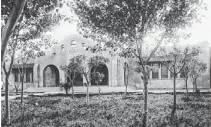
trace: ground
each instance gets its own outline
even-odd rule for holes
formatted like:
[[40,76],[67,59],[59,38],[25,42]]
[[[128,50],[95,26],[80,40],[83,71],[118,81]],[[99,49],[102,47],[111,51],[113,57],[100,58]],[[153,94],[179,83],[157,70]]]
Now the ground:
[[[143,100],[143,95],[131,93],[127,98],[123,98],[123,94],[110,94],[98,96],[94,95],[90,97],[90,103],[88,106],[85,101],[85,96],[79,96],[78,94],[74,101],[70,96],[66,96],[61,94],[44,96],[30,96],[24,99],[24,125],[28,127],[33,126],[52,126],[89,127],[133,127],[140,126],[142,122]],[[191,95],[188,104],[184,94],[177,94],[177,117],[171,125],[170,120],[173,98],[173,94],[149,94],[149,126],[167,127],[179,125],[179,127],[187,126],[196,127],[206,127],[211,126],[211,94],[207,93],[204,93],[200,96],[195,96]],[[21,114],[19,106],[20,102],[19,98],[11,101],[11,125],[7,126],[22,127],[21,122]],[[2,101],[1,115],[3,119],[5,107],[4,101]]]

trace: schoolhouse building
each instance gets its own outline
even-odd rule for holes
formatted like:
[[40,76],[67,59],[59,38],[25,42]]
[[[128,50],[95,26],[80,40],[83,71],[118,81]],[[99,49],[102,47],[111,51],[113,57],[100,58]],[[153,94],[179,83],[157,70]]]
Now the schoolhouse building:
[[[126,72],[124,67],[126,60],[117,56],[111,56],[109,52],[110,51],[106,51],[94,53],[86,50],[86,47],[91,46],[95,43],[91,40],[84,38],[80,35],[72,34],[57,44],[53,46],[46,51],[45,56],[40,57],[33,60],[30,60],[26,66],[26,71],[24,81],[24,89],[31,87],[59,87],[59,84],[68,81],[68,79],[64,71],[60,69],[60,65],[68,65],[69,60],[75,56],[80,54],[85,55],[89,58],[97,56],[103,56],[109,59],[109,63],[102,63],[102,66],[100,66],[99,71],[105,75],[104,79],[100,85],[113,87],[118,86],[124,86],[126,81]],[[149,76],[150,78],[148,88],[173,88],[173,82],[172,77],[170,73],[166,67],[162,65],[159,58],[154,57],[150,61],[150,66],[158,68],[151,71]],[[208,68],[206,72],[198,79],[198,88],[211,88],[210,81],[210,68],[211,58],[210,60],[211,53],[208,42],[203,42],[198,44],[201,48],[203,53],[199,57],[200,60],[206,63]],[[129,85],[138,88],[143,88],[143,82],[139,73],[134,72],[130,74],[128,79]],[[10,83],[11,87],[14,87],[14,84],[21,82],[19,73],[14,66],[12,73],[10,77]],[[183,75],[179,74],[177,78],[177,88],[185,88],[185,81]],[[82,75],[78,75],[75,80],[75,86],[81,86],[85,83],[85,79]],[[192,88],[192,84],[189,78],[188,83],[189,87]],[[97,85],[92,82],[91,85]],[[92,78],[90,73],[89,78]]]

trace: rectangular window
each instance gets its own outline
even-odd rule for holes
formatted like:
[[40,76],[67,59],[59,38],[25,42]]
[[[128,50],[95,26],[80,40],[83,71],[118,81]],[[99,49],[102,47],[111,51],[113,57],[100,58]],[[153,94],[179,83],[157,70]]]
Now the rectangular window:
[[19,77],[18,72],[15,72],[14,74],[15,82],[19,82]]
[[14,74],[14,82],[19,82],[19,73],[18,69],[12,69],[12,73]]
[[33,82],[33,68],[26,68],[26,72],[25,76],[26,78],[26,82]]
[[168,78],[168,69],[163,63],[161,66],[161,78]]
[[185,74],[183,68],[180,73],[180,78],[185,78]]
[[[174,77],[172,73],[170,73],[170,78],[173,78]],[[177,74],[176,78],[179,78],[179,75]]]
[[13,67],[12,72],[14,76],[14,80],[15,82],[19,82],[19,74],[18,69],[14,68]]
[[173,78],[174,77],[172,73],[170,71],[170,78]]
[[152,63],[152,68],[153,66],[152,73],[152,79],[158,79],[159,75],[158,77],[159,73],[159,64],[157,63]]

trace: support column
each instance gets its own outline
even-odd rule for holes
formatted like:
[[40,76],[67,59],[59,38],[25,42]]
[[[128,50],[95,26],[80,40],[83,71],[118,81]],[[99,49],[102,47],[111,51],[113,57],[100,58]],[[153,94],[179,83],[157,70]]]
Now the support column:
[[161,64],[159,63],[158,62],[159,66],[158,78],[161,79]]
[[39,71],[39,65],[38,64],[34,64],[33,71],[33,81],[34,87],[39,87],[40,86],[39,75],[40,71],[39,73],[40,69]]
[[118,59],[114,58],[112,60],[112,64],[111,62],[112,66],[111,70],[112,70],[111,76],[112,80],[112,84],[110,85],[114,86],[117,86],[118,82],[117,83],[118,79],[118,78],[117,74],[118,76],[117,70],[117,60]]
[[120,72],[119,77],[119,84],[120,86],[124,86],[124,62],[120,61],[119,68],[119,74]]

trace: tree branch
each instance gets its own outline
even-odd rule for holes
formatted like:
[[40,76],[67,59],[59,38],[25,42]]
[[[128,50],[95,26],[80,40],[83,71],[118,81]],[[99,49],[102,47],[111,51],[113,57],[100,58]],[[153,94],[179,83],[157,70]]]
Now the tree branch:
[[155,53],[161,44],[165,36],[164,34],[161,38],[161,39],[157,44],[156,46],[151,53],[146,62],[147,64],[151,58],[152,57],[153,57]]
[[7,73],[5,62],[3,64],[3,69],[6,75],[8,75],[8,71]]
[[16,25],[17,21],[18,21],[23,10],[26,2],[26,0],[16,0],[14,4],[13,10],[12,10],[10,18],[9,18],[5,27],[5,31],[3,31],[1,42],[2,42],[1,45],[1,60],[2,64],[4,62],[4,58],[6,49],[8,42],[10,36]]

